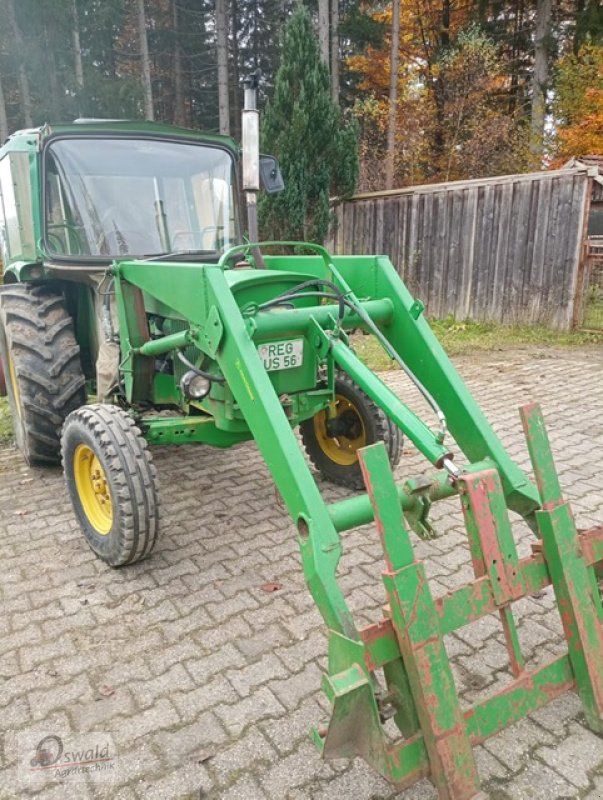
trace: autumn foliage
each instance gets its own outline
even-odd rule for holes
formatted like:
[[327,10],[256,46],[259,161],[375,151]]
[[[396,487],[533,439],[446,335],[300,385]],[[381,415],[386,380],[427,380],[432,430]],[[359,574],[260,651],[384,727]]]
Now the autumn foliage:
[[[603,152],[602,68],[603,4],[600,0],[394,0],[330,0],[331,16],[317,14],[323,0],[99,0],[0,0],[4,13],[0,27],[0,140],[16,129],[79,117],[139,118],[143,116],[205,130],[226,130],[220,112],[224,107],[232,136],[240,138],[241,79],[260,68],[259,107],[274,103],[285,27],[298,5],[304,6],[329,53],[324,65],[330,73],[331,98],[341,106],[341,120],[354,116],[359,125],[360,190],[383,189],[394,152],[394,186],[513,173],[565,162],[570,156]],[[390,82],[394,7],[400,10],[400,34],[396,43],[399,63],[393,90]],[[284,146],[303,161],[308,154],[282,137]],[[311,158],[316,165],[332,159],[332,148],[322,148],[330,155]],[[317,221],[325,216],[323,188],[322,212],[308,217]],[[219,46],[217,30],[227,31]],[[397,94],[392,115],[389,97]],[[393,135],[395,147],[387,149]]]
[[[601,86],[601,46],[591,43],[599,34],[592,14],[603,15],[588,1],[590,25],[578,24],[569,5],[561,3],[556,10],[558,27],[551,35],[548,45],[551,65],[561,55],[555,81],[545,88],[552,103],[546,110],[547,151],[543,154],[541,141],[536,147],[530,127],[536,2],[517,3],[459,0],[397,0],[400,4],[400,25],[397,117],[396,186],[518,172],[541,168],[553,155],[564,156],[587,152],[603,152],[603,117]],[[353,109],[361,127],[361,188],[367,190],[382,188],[389,101],[392,5],[365,5],[365,13],[384,30],[383,40],[349,56],[346,63],[356,91]],[[579,54],[562,56],[575,48]],[[551,125],[552,111],[557,125]]]
[[557,164],[573,157],[588,154],[603,154],[603,46],[587,43],[575,54],[570,54],[561,60],[557,72],[555,109],[557,116],[556,136],[554,144]]

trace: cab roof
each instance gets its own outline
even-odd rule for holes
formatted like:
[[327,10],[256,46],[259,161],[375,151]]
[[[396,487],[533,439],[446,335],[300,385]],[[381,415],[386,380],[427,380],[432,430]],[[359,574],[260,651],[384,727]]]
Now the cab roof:
[[79,136],[96,135],[104,135],[108,137],[114,134],[147,136],[155,138],[179,138],[226,147],[236,155],[240,152],[239,146],[231,137],[150,121],[90,119],[80,119],[70,123],[46,124],[37,128],[18,130],[8,138],[0,150],[0,156],[9,151],[27,151],[40,148],[45,139],[57,135],[75,135]]

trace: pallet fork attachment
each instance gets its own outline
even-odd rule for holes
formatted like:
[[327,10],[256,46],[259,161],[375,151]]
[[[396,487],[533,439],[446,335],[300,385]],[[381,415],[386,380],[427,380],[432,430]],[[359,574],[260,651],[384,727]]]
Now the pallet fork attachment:
[[[387,600],[387,618],[361,631],[362,644],[345,639],[337,632],[330,633],[329,672],[323,686],[333,708],[328,729],[314,732],[315,741],[325,757],[362,756],[386,778],[404,788],[425,775],[433,781],[442,800],[464,800],[481,796],[472,747],[574,687],[581,698],[589,728],[603,734],[603,610],[593,567],[603,559],[603,527],[578,534],[568,504],[562,497],[540,408],[534,404],[520,410],[543,507],[535,514],[541,539],[530,558],[519,559],[511,531],[500,480],[494,468],[462,475],[457,482],[468,535],[475,581],[434,599],[426,578],[424,565],[414,555],[383,444],[372,445],[361,453],[362,468],[386,562],[383,579]],[[444,635],[489,613],[500,613],[514,680],[501,691],[465,711],[461,709],[443,639]],[[569,652],[533,671],[525,669],[512,610],[512,602],[553,585]],[[402,740],[391,744],[383,731],[380,708],[374,693],[371,675],[383,667],[388,685],[387,695]]]

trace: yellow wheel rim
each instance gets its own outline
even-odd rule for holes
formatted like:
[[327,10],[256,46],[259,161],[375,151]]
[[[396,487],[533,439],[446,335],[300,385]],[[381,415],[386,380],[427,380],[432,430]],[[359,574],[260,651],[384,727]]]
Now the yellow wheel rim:
[[85,444],[79,444],[76,449],[73,458],[74,477],[78,497],[87,519],[99,534],[106,535],[110,532],[113,524],[113,510],[110,490],[103,467],[93,450]]
[[335,437],[328,436],[326,427],[327,419],[327,411],[322,411],[317,413],[314,417],[314,431],[322,452],[333,462],[342,466],[350,466],[356,463],[358,459],[357,450],[366,445],[366,433],[362,419],[355,406],[345,396],[339,394],[335,396],[336,417],[353,414],[355,418],[352,426],[354,435],[350,437],[343,435],[339,435]]
[[15,406],[18,416],[21,417],[20,393],[14,363],[11,354],[8,352],[8,369],[10,382],[15,403]]

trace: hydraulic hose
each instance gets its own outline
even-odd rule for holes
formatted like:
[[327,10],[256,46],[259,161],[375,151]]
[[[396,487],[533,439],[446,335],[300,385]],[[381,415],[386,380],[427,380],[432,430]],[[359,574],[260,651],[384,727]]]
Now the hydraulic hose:
[[180,361],[192,371],[199,376],[216,383],[225,383],[225,378],[222,376],[207,372],[194,365],[192,362],[185,357],[181,350],[177,350],[176,352]]

